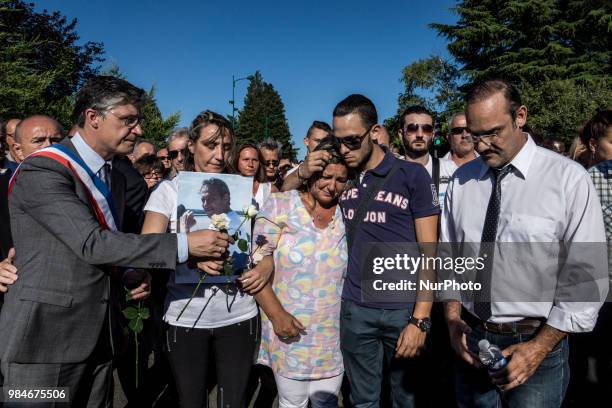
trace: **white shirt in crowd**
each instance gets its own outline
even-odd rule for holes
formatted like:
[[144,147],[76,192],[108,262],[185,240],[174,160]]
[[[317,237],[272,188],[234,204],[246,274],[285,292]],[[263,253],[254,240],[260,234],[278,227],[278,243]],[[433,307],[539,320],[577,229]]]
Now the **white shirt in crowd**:
[[[556,153],[537,146],[528,134],[527,142],[511,162],[515,169],[501,181],[501,199],[499,221],[497,232],[497,242],[529,242],[574,244],[579,243],[606,243],[606,238],[601,208],[598,197],[588,173],[578,164]],[[505,300],[492,303],[490,321],[497,322],[517,321],[525,317],[544,318],[550,326],[566,332],[579,332],[590,331],[594,326],[602,301],[577,302],[558,299],[557,291],[553,290],[549,301],[543,295],[538,302],[512,301],[499,292],[504,289],[531,294],[539,281],[550,279],[557,283],[556,268],[545,269],[542,265],[546,263],[534,253],[527,251],[510,260],[495,254],[492,281],[492,298]],[[441,224],[440,242],[475,243],[480,242],[488,204],[492,189],[491,171],[481,158],[477,158],[457,170],[448,186]],[[581,277],[592,275],[594,279],[588,281],[603,300],[608,290],[607,271],[607,257],[604,245],[596,247],[604,249],[590,254],[588,259],[579,259]],[[464,306],[472,312],[474,304],[464,301]],[[545,261],[557,262],[554,254]],[[498,264],[504,272],[498,274]]]
[[[458,166],[451,160],[447,160],[443,158],[439,160],[440,165],[439,176],[438,197],[441,210],[442,210],[444,205],[448,184],[454,172],[457,170]],[[430,155],[428,155],[428,161],[425,167],[431,178],[433,178],[433,157]]]
[[[178,321],[176,319],[187,302],[194,290],[196,284],[177,284],[175,271],[172,271],[167,285],[168,291],[165,307],[164,320],[173,326],[192,327],[197,320],[196,328],[215,328],[227,326],[247,320],[257,315],[258,311],[255,299],[251,296],[240,291],[228,294],[224,292],[226,284],[203,284],[200,294],[194,298]],[[169,218],[169,225],[168,232],[176,233],[177,227],[177,212],[178,176],[173,179],[162,181],[151,194],[144,210],[162,214]],[[205,306],[206,308],[199,318],[200,313]]]

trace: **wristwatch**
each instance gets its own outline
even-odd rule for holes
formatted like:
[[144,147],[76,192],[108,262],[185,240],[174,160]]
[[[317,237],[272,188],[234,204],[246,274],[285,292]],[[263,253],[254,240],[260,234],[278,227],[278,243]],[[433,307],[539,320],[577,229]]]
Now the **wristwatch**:
[[413,324],[418,327],[421,331],[426,333],[429,334],[432,325],[431,320],[429,317],[419,319],[412,316],[410,319],[409,324]]

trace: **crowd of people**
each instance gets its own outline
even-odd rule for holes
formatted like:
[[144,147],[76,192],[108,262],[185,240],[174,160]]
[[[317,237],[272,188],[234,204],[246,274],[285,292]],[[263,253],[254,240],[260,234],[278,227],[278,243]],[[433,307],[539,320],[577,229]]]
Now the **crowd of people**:
[[[612,275],[596,265],[607,264],[612,233],[612,110],[599,111],[581,128],[580,147],[567,150],[559,140],[541,141],[528,123],[528,111],[514,85],[498,78],[473,85],[465,98],[465,111],[452,113],[447,124],[448,153],[441,158],[434,146],[436,115],[421,105],[408,107],[401,115],[396,141],[379,121],[375,106],[366,96],[353,94],[340,101],[332,111],[332,125],[315,119],[303,139],[308,154],[295,164],[278,141],[268,138],[257,144],[240,144],[229,121],[223,115],[204,109],[187,128],[175,129],[159,147],[141,130],[144,91],[117,77],[98,76],[87,82],[76,95],[73,128],[67,133],[55,119],[42,115],[2,121],[0,188],[0,293],[0,383],[7,389],[69,387],[72,406],[112,406],[114,369],[130,406],[207,407],[210,392],[216,385],[217,407],[271,407],[276,397],[280,407],[364,407],[462,406],[556,407],[584,399],[588,358],[594,354],[601,393],[612,379],[611,351],[612,310],[606,300]],[[364,297],[366,257],[372,246],[393,243],[494,243],[557,242],[569,248],[578,243],[603,244],[580,263],[578,282],[590,281],[593,298],[570,301],[561,294],[537,301],[495,300],[492,280],[497,280],[497,290],[529,291],[534,281],[499,277],[491,267],[500,257],[489,257],[489,299],[435,301],[430,291],[419,289],[413,301],[369,300]],[[258,212],[251,227],[255,255],[250,269],[231,284],[177,283],[175,269],[188,262],[210,277],[222,273],[232,237],[224,230],[190,231],[187,218],[176,213],[179,172],[236,174],[253,179],[252,196]],[[509,364],[493,372],[477,356],[482,338],[500,347]],[[148,306],[138,348],[134,346],[125,307],[136,303]],[[537,277],[552,273],[527,253],[519,264]],[[230,193],[212,188],[202,200],[204,207]],[[423,269],[418,278],[429,279],[435,271]]]

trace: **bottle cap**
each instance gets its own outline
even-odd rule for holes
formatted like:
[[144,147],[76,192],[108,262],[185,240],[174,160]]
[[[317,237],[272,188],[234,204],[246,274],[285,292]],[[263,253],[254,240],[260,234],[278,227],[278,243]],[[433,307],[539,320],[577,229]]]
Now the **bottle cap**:
[[489,341],[485,339],[483,339],[479,341],[478,345],[480,350],[482,351],[486,351],[489,349],[490,345]]

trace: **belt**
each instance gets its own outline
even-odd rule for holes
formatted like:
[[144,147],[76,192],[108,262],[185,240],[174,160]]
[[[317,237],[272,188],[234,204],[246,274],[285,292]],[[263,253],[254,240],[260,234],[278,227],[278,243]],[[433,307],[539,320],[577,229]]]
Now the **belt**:
[[519,321],[503,323],[496,323],[482,320],[470,312],[469,312],[464,309],[461,314],[462,319],[472,328],[479,327],[483,328],[484,330],[495,334],[508,335],[514,335],[519,334],[530,335],[536,333],[541,326],[543,325],[544,321],[539,319],[531,318],[525,318]]

